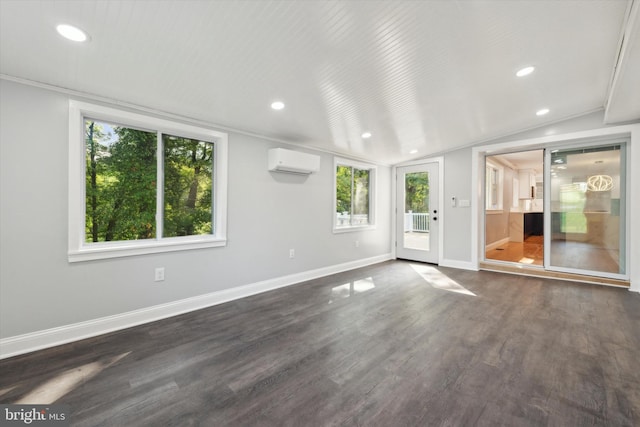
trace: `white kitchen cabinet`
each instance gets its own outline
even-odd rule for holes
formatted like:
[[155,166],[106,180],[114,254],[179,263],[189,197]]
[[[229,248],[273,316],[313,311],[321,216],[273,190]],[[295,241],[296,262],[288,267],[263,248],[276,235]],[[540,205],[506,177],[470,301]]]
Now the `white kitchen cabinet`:
[[535,198],[536,190],[536,177],[535,170],[531,169],[526,169],[524,170],[519,170],[518,176],[519,186],[519,199],[531,200]]

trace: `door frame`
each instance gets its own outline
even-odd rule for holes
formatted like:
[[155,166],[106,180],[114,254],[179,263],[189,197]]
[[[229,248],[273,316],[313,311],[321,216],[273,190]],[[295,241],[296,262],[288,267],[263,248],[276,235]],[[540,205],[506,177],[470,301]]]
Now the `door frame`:
[[[633,124],[561,134],[505,142],[474,147],[472,149],[472,170],[471,174],[472,188],[471,221],[471,264],[479,271],[485,244],[484,231],[485,227],[484,208],[484,172],[485,156],[504,153],[516,150],[519,151],[533,149],[548,149],[560,144],[572,143],[581,144],[612,138],[621,137],[628,140],[627,149],[627,171],[626,182],[628,195],[634,190],[633,182],[638,180],[638,171],[634,171],[630,166],[640,161],[640,124]],[[640,292],[640,265],[631,264],[629,260],[640,253],[640,227],[633,227],[628,219],[627,226],[627,263],[628,269],[626,275],[631,283],[631,289]],[[627,219],[632,218],[631,212],[640,212],[640,201],[628,198],[626,208]]]
[[[393,202],[391,231],[392,255],[393,259],[397,259],[397,226],[398,216],[397,195],[398,175],[397,168],[401,167],[421,165],[432,163],[437,163],[438,167],[438,203],[440,215],[439,214],[437,223],[438,231],[438,265],[442,264],[444,247],[444,227],[445,217],[444,192],[444,156],[438,156],[401,163],[397,164],[392,167],[392,176],[391,195]],[[402,211],[405,209],[402,206]]]

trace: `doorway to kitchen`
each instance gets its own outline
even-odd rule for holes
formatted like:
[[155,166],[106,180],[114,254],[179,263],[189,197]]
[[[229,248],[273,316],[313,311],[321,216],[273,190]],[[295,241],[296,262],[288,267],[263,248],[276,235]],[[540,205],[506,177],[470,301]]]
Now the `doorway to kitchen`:
[[544,149],[485,156],[485,260],[542,267],[544,262]]
[[626,206],[626,143],[622,138],[588,144],[565,144],[537,150],[485,155],[484,222],[485,262],[513,269],[528,267],[555,274],[578,274],[625,280],[627,276]]
[[[630,127],[614,127],[598,130],[527,139],[472,148],[472,185],[477,191],[476,203],[472,205],[472,260],[480,269],[628,287],[634,271],[630,255],[638,238],[631,238],[633,231],[629,226],[634,201],[629,198],[634,151],[629,148],[633,140]],[[536,170],[534,186],[526,169],[536,169],[518,164],[518,160],[509,157],[536,150],[543,155],[543,173],[539,176]],[[542,212],[542,246],[543,260],[540,264],[535,253],[525,252],[525,244],[535,244],[535,234],[524,230],[539,221],[526,221],[525,216],[534,218]],[[519,235],[520,221],[513,222],[522,212],[522,252],[510,257],[504,256],[515,242],[510,241],[512,233]],[[527,195],[526,183],[532,193]]]

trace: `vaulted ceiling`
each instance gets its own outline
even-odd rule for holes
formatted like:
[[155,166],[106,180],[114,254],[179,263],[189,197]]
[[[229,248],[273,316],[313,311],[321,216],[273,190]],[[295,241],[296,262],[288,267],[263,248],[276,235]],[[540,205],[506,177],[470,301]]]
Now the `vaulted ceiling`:
[[[602,109],[608,124],[640,119],[640,21],[637,1],[541,1],[198,1],[190,0],[102,1],[0,0],[0,72],[5,78],[37,82],[210,123],[222,127],[389,164],[441,152]],[[70,42],[56,33],[57,24],[72,24],[89,33],[90,41],[83,43]],[[525,77],[516,77],[517,70],[532,65],[536,71]],[[274,99],[286,103],[280,111],[269,108]],[[550,109],[547,115],[535,115],[542,108]]]

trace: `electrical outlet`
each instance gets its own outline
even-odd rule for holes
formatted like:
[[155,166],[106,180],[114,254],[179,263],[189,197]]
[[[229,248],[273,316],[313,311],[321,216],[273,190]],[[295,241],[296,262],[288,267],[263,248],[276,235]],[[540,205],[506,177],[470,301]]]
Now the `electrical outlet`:
[[165,280],[165,271],[164,267],[160,267],[155,269],[155,280],[156,282]]
[[357,249],[360,245],[358,240],[356,240],[354,244]]
[[289,252],[289,258],[294,258],[295,256],[295,249],[290,249]]

